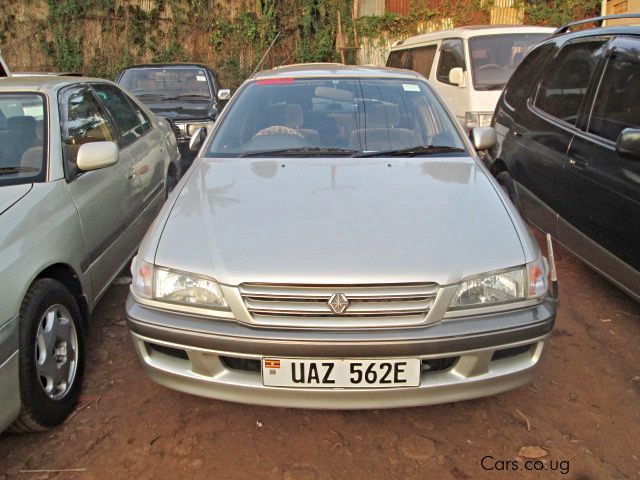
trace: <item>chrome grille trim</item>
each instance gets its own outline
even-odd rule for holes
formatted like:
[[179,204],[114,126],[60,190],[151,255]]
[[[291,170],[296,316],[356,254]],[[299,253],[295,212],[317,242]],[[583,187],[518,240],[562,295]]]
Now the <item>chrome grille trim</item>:
[[[394,326],[424,324],[427,316],[432,309],[440,287],[436,283],[379,285],[296,285],[250,284],[246,283],[239,286],[239,292],[245,308],[253,321],[258,324],[293,326],[292,322],[301,326],[322,326],[324,321],[329,325],[352,328],[359,325],[366,326]],[[343,314],[335,314],[328,305],[329,298],[335,293],[343,293],[351,303]]]

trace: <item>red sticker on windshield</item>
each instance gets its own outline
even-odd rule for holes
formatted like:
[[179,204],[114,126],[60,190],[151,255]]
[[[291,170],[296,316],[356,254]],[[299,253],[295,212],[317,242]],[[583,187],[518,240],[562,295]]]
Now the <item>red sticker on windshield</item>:
[[270,78],[257,80],[256,83],[260,85],[264,85],[285,84],[290,84],[294,82],[294,78],[288,77],[286,78]]

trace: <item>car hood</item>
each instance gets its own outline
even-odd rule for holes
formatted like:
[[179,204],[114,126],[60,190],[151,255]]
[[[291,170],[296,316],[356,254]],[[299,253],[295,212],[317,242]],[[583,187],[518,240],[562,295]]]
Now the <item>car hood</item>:
[[237,285],[243,282],[350,284],[417,282],[436,282],[442,285],[457,282],[463,277],[525,263],[523,249],[510,216],[485,171],[472,158],[454,157],[440,158],[422,157],[409,159],[349,158],[327,159],[198,159],[173,206],[158,242],[155,257],[155,264],[212,276],[223,284]]
[[203,101],[174,101],[152,102],[144,102],[147,107],[154,113],[159,116],[169,118],[173,120],[192,119],[202,119],[210,116],[213,105],[213,100],[207,100]]
[[29,183],[28,184],[10,185],[0,187],[0,214],[2,214],[15,204],[26,195],[27,195],[32,188],[33,184]]

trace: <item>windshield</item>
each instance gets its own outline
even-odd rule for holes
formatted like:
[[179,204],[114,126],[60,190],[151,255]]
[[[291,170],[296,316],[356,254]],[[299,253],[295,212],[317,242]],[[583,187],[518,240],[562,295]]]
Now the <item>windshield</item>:
[[0,185],[8,185],[43,181],[45,177],[45,143],[46,129],[44,101],[43,96],[33,93],[0,93]]
[[187,67],[178,67],[160,68],[146,67],[125,70],[118,83],[138,97],[154,97],[160,100],[182,98],[212,98],[212,93],[205,70],[201,68]]
[[469,45],[474,89],[479,90],[501,90],[524,57],[535,45],[547,38],[549,34],[512,34],[477,36],[469,39]]
[[[451,119],[425,82],[415,80],[366,78],[279,78],[260,80],[250,83],[239,91],[222,120],[208,148],[208,156],[238,156],[261,152],[300,153],[305,156],[346,154],[354,156],[374,152],[387,152],[433,146],[450,147],[452,151],[464,152],[464,145]],[[446,149],[439,149],[437,153],[447,154]]]

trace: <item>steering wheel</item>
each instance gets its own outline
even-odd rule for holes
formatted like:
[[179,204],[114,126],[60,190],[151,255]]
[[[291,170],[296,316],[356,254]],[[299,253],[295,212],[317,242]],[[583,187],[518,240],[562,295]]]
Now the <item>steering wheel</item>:
[[289,135],[299,137],[305,140],[305,138],[300,132],[295,129],[291,127],[280,125],[273,125],[262,129],[252,136],[252,140],[262,136],[273,135]]

